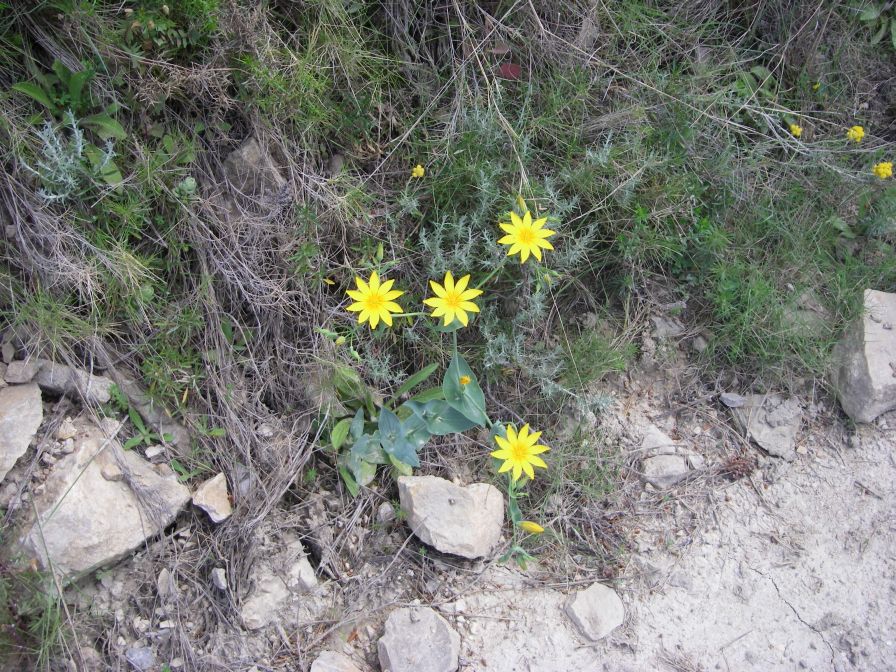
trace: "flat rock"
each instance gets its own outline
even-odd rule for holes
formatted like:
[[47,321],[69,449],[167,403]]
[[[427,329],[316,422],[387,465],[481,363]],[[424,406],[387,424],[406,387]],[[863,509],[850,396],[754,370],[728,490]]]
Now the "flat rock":
[[151,647],[139,647],[128,649],[125,653],[125,657],[132,667],[140,672],[148,672],[156,665],[156,655]]
[[641,449],[647,454],[656,453],[674,452],[676,442],[654,425],[650,424],[645,429],[641,445]]
[[5,382],[11,384],[21,384],[31,382],[34,377],[37,373],[39,368],[38,363],[34,360],[23,361],[21,360],[16,360],[9,363],[6,369],[4,376]]
[[431,608],[425,607],[397,609],[391,613],[385,624],[385,632],[378,642],[378,655],[381,669],[391,672],[455,672],[459,664],[460,637],[444,618]]
[[458,486],[444,479],[433,476],[403,476],[397,479],[401,506],[406,513],[409,527],[418,538],[440,551],[471,559],[488,557],[500,541],[504,518],[504,499],[502,493],[491,484],[477,483],[464,487]]
[[90,373],[48,360],[37,360],[38,370],[34,378],[35,382],[46,392],[65,396],[75,399],[81,399],[90,405],[100,405],[110,402],[111,396],[112,380],[104,376],[97,376]]
[[219,523],[229,518],[233,512],[228,492],[226,478],[223,473],[219,473],[199,486],[193,496],[192,503],[206,512],[214,523]]
[[311,665],[310,672],[361,672],[352,659],[345,655],[337,652],[329,651],[322,651],[315,661]]
[[845,413],[857,423],[869,423],[885,412],[896,408],[896,294],[865,289],[864,298],[864,313],[847,330],[834,350],[835,369],[832,377],[837,396]]
[[682,335],[686,330],[683,324],[675,317],[659,315],[655,315],[650,318],[654,325],[654,335],[658,338],[674,338]]
[[643,473],[645,480],[658,489],[664,489],[672,486],[684,479],[689,473],[687,457],[683,455],[671,454],[663,454],[646,458],[642,462]]
[[263,148],[255,137],[250,137],[243,142],[241,146],[229,154],[224,163],[225,172],[228,180],[235,189],[243,194],[259,196],[265,193],[277,193],[288,183],[275,164],[269,152]]
[[586,589],[575,593],[568,601],[565,608],[566,613],[585,637],[594,641],[602,639],[623,623],[625,614],[623,603],[614,590],[602,584],[596,583]]
[[25,384],[0,388],[0,482],[4,479],[19,458],[27,451],[28,447],[43,419],[43,408],[40,390],[36,384]]
[[728,392],[720,394],[720,401],[726,406],[730,408],[741,408],[746,402],[746,398],[740,394]]
[[[124,451],[115,439],[107,440],[99,428],[85,420],[75,420],[77,435],[74,452],[61,458],[47,478],[43,492],[33,500],[40,518],[21,539],[22,547],[48,569],[50,563],[63,580],[69,581],[125,557],[171,523],[189,499],[190,491],[173,476],[162,477],[134,451]],[[122,480],[108,480],[102,473],[114,464],[122,473]]]
[[742,406],[731,409],[735,420],[747,438],[753,440],[771,455],[790,461],[795,458],[795,445],[802,419],[802,410],[796,398],[785,398],[777,394],[747,396]]

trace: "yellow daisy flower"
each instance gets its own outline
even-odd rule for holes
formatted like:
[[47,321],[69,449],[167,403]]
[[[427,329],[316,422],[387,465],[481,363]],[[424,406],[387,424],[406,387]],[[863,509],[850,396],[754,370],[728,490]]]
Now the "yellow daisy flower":
[[881,162],[874,165],[871,172],[881,180],[893,177],[893,162]]
[[456,318],[464,327],[469,324],[468,312],[476,313],[481,309],[471,300],[482,294],[482,290],[476,289],[466,289],[470,279],[469,273],[456,282],[449,270],[444,277],[444,286],[430,279],[430,285],[435,296],[423,300],[424,304],[433,308],[432,317],[444,317],[444,326],[449,326]]
[[554,250],[553,246],[546,239],[557,232],[544,228],[547,218],[540,218],[533,221],[530,211],[526,210],[522,218],[514,212],[509,213],[511,223],[499,223],[500,228],[508,234],[498,240],[498,243],[510,246],[508,256],[520,253],[520,263],[525,262],[531,254],[539,261],[543,260],[541,249]]
[[411,171],[411,176],[414,178],[421,178],[425,176],[425,169],[421,164],[417,164]]
[[522,521],[517,525],[526,532],[537,535],[541,534],[545,531],[544,527],[537,523],[532,521]]
[[459,379],[460,384],[464,386],[468,385],[471,381],[471,377],[466,375],[462,375]]
[[797,124],[791,123],[789,126],[789,130],[792,135],[796,138],[800,138],[803,131],[802,127]]
[[498,472],[503,473],[512,470],[512,477],[514,481],[518,480],[523,472],[532,480],[535,476],[533,467],[547,468],[547,464],[537,456],[549,450],[547,446],[536,444],[542,432],[531,433],[527,423],[518,431],[509,423],[506,428],[508,437],[495,436],[495,440],[500,449],[492,452],[491,456],[504,461]]
[[855,125],[848,129],[847,133],[846,133],[848,140],[858,143],[862,140],[865,134],[864,128],[860,125]]
[[405,292],[397,290],[392,290],[393,280],[388,280],[381,283],[378,275],[374,270],[367,283],[361,277],[356,277],[357,290],[347,290],[346,294],[356,301],[347,307],[347,310],[360,313],[358,317],[360,325],[369,320],[370,328],[375,329],[381,320],[388,326],[393,325],[392,314],[404,312],[402,307],[393,301]]

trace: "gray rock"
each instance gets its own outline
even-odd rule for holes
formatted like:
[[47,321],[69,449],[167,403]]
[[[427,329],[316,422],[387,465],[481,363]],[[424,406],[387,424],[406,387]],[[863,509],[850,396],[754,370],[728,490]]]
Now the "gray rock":
[[675,446],[675,442],[657,427],[651,424],[645,429],[641,445],[641,448],[646,454],[674,452]]
[[360,672],[360,670],[348,656],[332,651],[322,651],[318,657],[311,665],[310,672]]
[[226,570],[223,568],[217,567],[219,568],[213,568],[211,572],[211,579],[214,586],[221,591],[227,591],[228,586]]
[[34,360],[23,361],[21,360],[16,360],[9,363],[4,376],[5,381],[10,384],[21,384],[31,382],[37,373],[39,368],[38,363]]
[[378,507],[376,516],[377,518],[377,522],[383,525],[393,522],[396,518],[396,513],[393,505],[389,502],[382,502]]
[[[69,581],[125,557],[172,522],[189,498],[190,492],[173,477],[162,477],[135,452],[122,450],[118,442],[112,439],[107,440],[100,429],[84,420],[77,420],[76,424],[78,437],[74,452],[60,459],[45,482],[45,490],[33,501],[40,516],[40,526],[36,522],[21,539],[25,551],[38,559],[45,568],[51,564],[64,581]],[[103,474],[103,468],[116,464],[123,475],[123,480],[109,481]]]
[[194,494],[192,500],[193,504],[206,512],[214,523],[221,523],[232,515],[232,509],[229,497],[226,478],[222,472],[201,484]]
[[252,574],[253,589],[243,602],[241,613],[245,626],[251,630],[256,630],[264,627],[278,618],[279,614],[289,602],[294,593],[307,593],[317,585],[317,579],[313,568],[308,560],[300,541],[296,540],[286,545],[282,553],[268,560],[262,560],[253,567]]
[[398,484],[401,507],[407,514],[408,526],[418,538],[440,551],[471,559],[488,557],[500,541],[504,517],[504,497],[498,489],[489,484],[475,483],[463,488],[436,476],[403,476],[398,479]]
[[642,465],[645,480],[658,489],[664,489],[672,486],[684,479],[689,474],[689,469],[686,456],[674,454],[665,454],[650,457],[643,460]]
[[126,659],[134,669],[143,672],[151,670],[156,662],[156,656],[152,648],[148,647],[141,647],[128,649],[125,654]]
[[813,337],[823,337],[830,333],[830,326],[832,322],[831,314],[821,303],[815,293],[810,290],[806,290],[783,308],[782,325],[785,329],[802,336]]
[[0,388],[7,386],[7,382],[5,381],[5,377],[7,366],[5,363],[0,362]]
[[623,603],[614,590],[598,582],[586,589],[578,592],[569,599],[565,608],[566,613],[585,637],[593,641],[603,639],[623,623],[625,614]]
[[165,568],[160,570],[157,579],[157,593],[160,598],[165,599],[174,597],[178,594],[179,588],[175,577],[169,569]]
[[250,137],[244,141],[242,145],[231,153],[224,162],[224,166],[227,179],[234,188],[241,193],[252,196],[258,196],[268,193],[277,193],[288,183],[274,163],[270,154],[262,147],[255,137]]
[[385,625],[385,632],[378,642],[378,655],[381,668],[390,672],[455,672],[459,664],[460,638],[458,634],[445,619],[432,609],[427,607],[397,609],[391,613]]
[[796,398],[784,398],[776,393],[767,395],[751,395],[746,397],[743,405],[732,409],[733,418],[747,438],[753,440],[771,455],[790,461],[795,458],[795,445],[802,419],[802,412],[799,402]]
[[48,360],[36,360],[39,367],[34,379],[44,391],[54,394],[62,395],[75,399],[82,399],[87,403],[93,405],[101,405],[110,402],[113,381],[106,377],[93,375],[84,371]]
[[0,388],[0,482],[4,479],[19,458],[27,451],[28,447],[43,419],[43,408],[40,390],[34,383]]
[[864,292],[864,314],[849,327],[834,350],[835,369],[833,373],[833,382],[838,398],[845,413],[857,423],[870,423],[883,413],[896,408],[896,294],[870,290]]
[[730,408],[741,408],[746,402],[746,397],[736,393],[725,392],[720,395],[720,401],[726,406]]
[[0,347],[0,356],[3,362],[8,365],[12,362],[16,352],[15,347],[11,342],[5,340]]
[[76,428],[73,421],[70,417],[66,417],[57,429],[56,432],[56,439],[60,441],[65,441],[69,439],[73,439],[76,435]]
[[668,316],[655,315],[650,318],[654,325],[654,334],[656,338],[672,338],[680,336],[685,332],[685,326],[676,318]]

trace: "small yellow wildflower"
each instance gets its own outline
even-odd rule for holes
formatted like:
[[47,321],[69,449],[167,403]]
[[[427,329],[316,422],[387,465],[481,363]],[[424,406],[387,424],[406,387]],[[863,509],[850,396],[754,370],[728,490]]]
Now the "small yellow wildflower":
[[874,165],[871,172],[881,180],[893,177],[893,162],[881,162]]
[[514,212],[509,213],[511,223],[499,223],[500,228],[508,234],[497,240],[500,244],[509,246],[508,256],[520,253],[520,263],[525,262],[531,254],[539,261],[543,260],[541,249],[554,250],[553,246],[546,239],[555,234],[554,230],[543,228],[548,218],[544,217],[533,221],[530,211],[526,210],[522,218]]
[[417,164],[411,171],[411,176],[414,178],[421,178],[425,176],[425,169],[421,164]]
[[800,138],[803,131],[802,127],[797,124],[791,123],[789,126],[789,130],[792,135],[796,138]]
[[403,312],[403,308],[393,300],[400,296],[405,292],[397,290],[392,290],[393,280],[388,280],[381,283],[378,275],[374,270],[368,282],[356,276],[357,290],[347,290],[346,294],[356,301],[347,307],[348,311],[359,312],[359,324],[369,320],[370,328],[375,329],[381,320],[388,326],[393,325],[392,314]]
[[346,342],[346,337],[344,336],[338,336],[335,341],[335,345],[340,346],[345,344]]
[[865,134],[864,128],[860,125],[855,125],[848,129],[847,133],[846,133],[848,140],[858,143],[862,140]]
[[531,534],[542,534],[546,529],[534,521],[522,521],[517,525],[525,531]]
[[814,91],[818,91],[821,87],[821,82],[815,82],[812,86],[812,90]]
[[464,386],[468,385],[471,381],[471,377],[466,375],[462,375],[459,379],[460,385]]
[[444,317],[444,326],[449,326],[456,318],[465,328],[469,323],[468,312],[477,313],[481,309],[471,300],[483,293],[480,289],[466,289],[471,278],[469,274],[461,278],[455,283],[452,273],[448,271],[444,277],[444,286],[430,279],[430,285],[435,296],[423,300],[424,304],[434,308],[432,316],[437,318]]
[[499,449],[490,453],[492,457],[505,461],[499,469],[499,474],[512,470],[512,477],[514,481],[518,480],[523,472],[532,480],[535,476],[533,466],[547,469],[547,465],[538,455],[550,450],[547,446],[536,444],[542,432],[531,433],[527,423],[518,431],[509,423],[506,428],[508,437],[494,436]]

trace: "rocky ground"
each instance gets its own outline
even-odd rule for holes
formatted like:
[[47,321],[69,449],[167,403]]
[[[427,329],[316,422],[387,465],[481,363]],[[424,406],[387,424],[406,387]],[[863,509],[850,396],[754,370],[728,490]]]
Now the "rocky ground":
[[[429,672],[548,672],[566,670],[888,670],[896,668],[896,545],[894,541],[896,411],[896,296],[868,292],[865,318],[848,332],[838,350],[840,402],[807,385],[799,396],[763,391],[731,379],[721,389],[694,382],[685,352],[694,342],[659,319],[640,368],[617,382],[614,405],[600,416],[579,419],[619,448],[625,515],[617,523],[631,543],[618,576],[598,581],[590,571],[557,573],[546,556],[523,570],[497,562],[504,539],[503,494],[491,485],[450,481],[426,475],[398,479],[399,510],[380,492],[366,509],[353,508],[334,493],[320,492],[288,509],[274,508],[246,541],[247,573],[215,552],[215,533],[228,525],[234,497],[223,473],[187,487],[168,466],[164,446],[141,445],[125,451],[117,437],[122,418],[96,416],[98,405],[109,403],[112,380],[43,360],[31,360],[4,344],[0,397],[0,492],[9,530],[7,556],[45,568],[65,590],[67,616],[78,626],[58,670],[273,670]],[[328,557],[338,538],[350,552]],[[840,405],[863,422],[855,426],[841,414]],[[562,497],[551,505],[559,519],[565,506]]]

